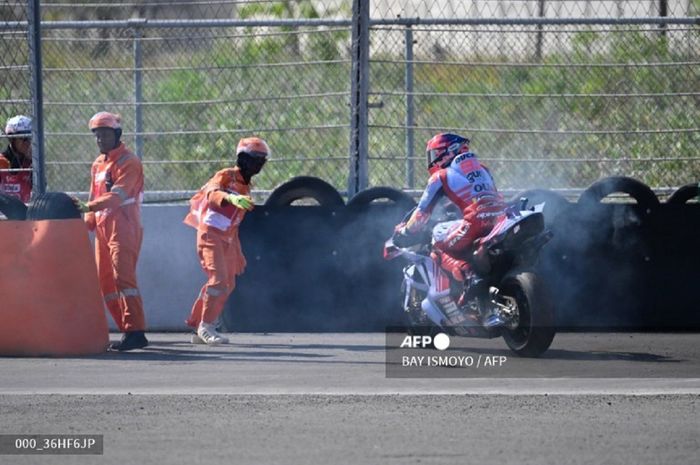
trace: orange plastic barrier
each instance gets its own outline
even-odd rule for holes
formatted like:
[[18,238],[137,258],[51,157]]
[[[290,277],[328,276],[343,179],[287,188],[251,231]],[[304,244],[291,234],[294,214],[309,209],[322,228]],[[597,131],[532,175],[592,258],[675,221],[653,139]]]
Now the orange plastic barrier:
[[102,299],[99,290],[95,261],[85,224],[79,219],[31,221],[0,221],[0,355],[25,356],[56,356],[97,354],[105,351],[108,344],[108,328]]

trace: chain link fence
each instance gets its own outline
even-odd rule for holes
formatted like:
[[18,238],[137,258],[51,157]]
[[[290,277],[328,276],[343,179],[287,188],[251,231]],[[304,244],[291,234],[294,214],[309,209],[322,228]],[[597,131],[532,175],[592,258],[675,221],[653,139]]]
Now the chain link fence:
[[[409,162],[425,167],[421,144],[435,133],[445,129],[471,136],[474,148],[493,169],[502,188],[521,190],[535,186],[560,189],[581,189],[603,176],[621,175],[634,177],[657,189],[682,185],[700,179],[699,147],[700,137],[700,35],[697,27],[667,25],[662,32],[657,25],[586,25],[563,26],[487,25],[441,28],[425,26],[405,27],[376,27],[372,29],[397,50],[392,53],[377,51],[373,54],[370,82],[376,108],[370,110],[370,163],[371,183],[381,182],[412,187],[417,183]],[[409,35],[413,38],[413,55],[410,94],[403,74],[407,61],[397,58]],[[413,132],[413,160],[405,158],[407,132]],[[384,146],[390,150],[371,150]],[[425,175],[421,169],[418,180]]]
[[349,45],[350,20],[335,20],[335,16],[349,16],[342,3],[318,8],[309,1],[289,2],[219,2],[89,3],[79,12],[76,5],[44,3],[43,11],[57,20],[43,24],[46,125],[47,178],[49,186],[68,191],[84,191],[89,181],[89,167],[97,152],[94,141],[86,126],[91,114],[104,109],[122,114],[125,143],[143,157],[149,198],[186,198],[218,169],[233,165],[237,139],[254,133],[267,139],[274,153],[265,170],[255,180],[255,191],[261,196],[297,173],[321,177],[340,187],[347,182],[349,126],[348,102],[350,66]]
[[393,0],[371,0],[371,15],[373,19],[415,18],[432,19],[441,18],[445,19],[468,18],[531,18],[536,17],[559,18],[611,18],[634,17],[659,17],[664,16],[685,17],[697,15],[699,6],[696,0],[429,0],[415,1]]
[[[599,178],[616,174],[636,177],[661,192],[700,179],[700,32],[697,1],[614,1],[372,0],[369,5],[369,66],[367,118],[367,183],[419,191],[425,180],[424,142],[436,132],[448,130],[471,136],[474,148],[493,170],[501,190],[541,187],[577,192]],[[149,199],[184,199],[218,169],[231,165],[237,139],[255,133],[269,140],[274,157],[254,183],[258,201],[279,184],[296,175],[319,176],[345,193],[352,168],[351,116],[354,14],[352,0],[320,1],[301,0],[141,1],[122,2],[53,0],[41,2],[46,175],[48,190],[85,191],[89,183],[89,167],[98,151],[86,123],[94,112],[108,110],[122,114],[125,142],[143,157]],[[6,2],[2,9],[0,72],[4,118],[31,111],[27,30],[6,27],[13,21],[26,22],[26,2]]]
[[[29,11],[26,1],[5,1],[0,5],[0,55],[0,116],[1,126],[3,130],[7,119],[18,114],[28,115],[32,113],[31,93],[30,48],[28,24]],[[24,24],[20,27],[18,23]]]
[[370,184],[380,183],[420,189],[425,179],[424,142],[438,131],[451,130],[471,137],[473,147],[494,171],[500,189],[519,191],[534,187],[551,188],[575,194],[602,176],[623,175],[638,178],[662,194],[700,178],[700,30],[697,19],[699,2],[677,1],[476,1],[373,2],[369,161]]

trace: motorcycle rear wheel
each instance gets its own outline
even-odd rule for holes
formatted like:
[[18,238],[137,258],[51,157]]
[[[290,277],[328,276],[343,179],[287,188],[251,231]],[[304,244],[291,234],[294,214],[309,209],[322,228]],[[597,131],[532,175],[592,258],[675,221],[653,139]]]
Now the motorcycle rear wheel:
[[503,338],[510,349],[518,355],[524,357],[538,357],[549,348],[555,335],[555,318],[553,306],[545,294],[541,284],[536,274],[530,271],[514,271],[505,276],[500,287],[502,295],[513,297],[517,304],[519,315],[519,325],[513,330],[505,328],[503,332]]

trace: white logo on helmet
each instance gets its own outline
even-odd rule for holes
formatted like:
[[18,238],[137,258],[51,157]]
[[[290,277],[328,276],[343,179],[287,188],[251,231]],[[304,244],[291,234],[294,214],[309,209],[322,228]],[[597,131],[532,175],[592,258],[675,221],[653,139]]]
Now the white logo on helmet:
[[28,117],[23,115],[19,115],[13,117],[8,120],[5,129],[5,134],[9,135],[13,134],[24,133],[31,133],[32,129],[32,120]]
[[448,147],[447,151],[450,152],[455,152],[459,149],[462,144],[462,142],[455,142]]

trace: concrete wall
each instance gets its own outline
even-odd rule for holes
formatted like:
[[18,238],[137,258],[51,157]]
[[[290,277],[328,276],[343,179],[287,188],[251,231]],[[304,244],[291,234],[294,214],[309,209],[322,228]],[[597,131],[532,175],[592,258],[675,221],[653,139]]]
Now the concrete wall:
[[148,328],[152,330],[182,330],[186,328],[184,322],[199,291],[205,280],[205,276],[200,267],[196,252],[195,242],[196,238],[194,229],[181,223],[189,207],[182,205],[175,206],[159,205],[146,205],[142,208],[144,228],[144,238],[141,255],[137,271],[139,284],[143,296]]

